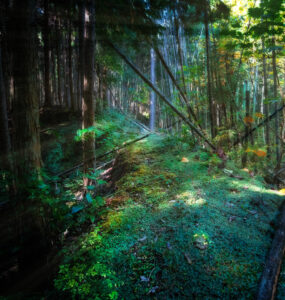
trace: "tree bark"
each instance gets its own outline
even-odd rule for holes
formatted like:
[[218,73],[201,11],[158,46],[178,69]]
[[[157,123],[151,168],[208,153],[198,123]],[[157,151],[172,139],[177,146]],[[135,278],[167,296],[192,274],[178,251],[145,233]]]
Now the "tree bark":
[[16,166],[15,172],[17,188],[16,193],[19,212],[19,230],[20,238],[19,264],[20,269],[37,262],[36,258],[40,258],[44,252],[48,250],[47,238],[44,232],[43,220],[40,211],[40,201],[30,200],[28,196],[29,191],[25,189],[31,180],[37,179],[41,165],[41,153],[39,128],[39,107],[37,91],[36,70],[36,39],[35,14],[36,4],[34,0],[14,0],[14,6],[12,28],[12,45],[14,62],[13,67],[13,71],[15,90],[13,109],[13,116],[15,131],[13,142]]
[[61,61],[62,63],[61,54],[61,48],[62,50],[61,43],[60,24],[60,20],[59,17],[56,21],[56,48],[57,66],[57,79],[58,91],[57,89],[58,95],[57,94],[59,105],[63,106],[62,93],[62,85],[61,76],[62,78],[61,69]]
[[51,96],[51,92],[50,71],[50,55],[51,57],[50,48],[50,40],[49,19],[49,0],[44,0],[44,24],[43,31],[44,51],[44,61],[45,77],[44,75],[45,99],[44,106],[47,107],[51,107],[52,103]]
[[276,59],[275,42],[275,38],[272,38],[273,49],[272,53],[272,57],[273,77],[273,83],[274,81],[273,90],[273,96],[275,100],[275,106],[274,104],[275,110],[277,113],[275,119],[275,133],[276,153],[276,168],[278,169],[280,166],[281,161],[280,160],[280,154],[279,143],[280,145],[279,138],[279,112],[277,111],[278,107],[277,96],[277,76]]
[[[248,147],[248,138],[251,133],[250,132],[250,127],[251,125],[247,122],[245,122],[245,134],[244,143],[243,148],[244,146],[244,152],[242,158],[242,166],[245,167],[247,162],[247,153],[246,151]],[[250,103],[249,105],[250,97],[250,92],[248,88],[248,84],[249,83],[245,82],[246,88],[246,100],[245,98],[246,105],[246,116],[244,117],[248,118],[249,116],[249,109]]]
[[[268,105],[266,102],[266,101],[268,98],[268,89],[267,76],[267,72],[266,68],[267,68],[266,64],[265,47],[264,42],[264,38],[262,38],[262,47],[263,53],[262,57],[263,61],[263,75],[264,93],[264,100],[265,98],[264,104],[265,118],[267,119],[269,115],[269,112]],[[269,124],[267,121],[265,129],[265,140],[267,148],[267,156],[270,156],[270,147],[269,128]]]
[[[95,10],[94,5],[92,0],[88,0],[85,7],[84,38],[85,47],[84,56],[84,74],[82,108],[82,118],[83,116],[82,128],[85,129],[92,128],[94,125],[95,104],[93,95],[94,81],[94,73],[95,51]],[[91,132],[86,133],[83,138],[83,151],[84,171],[83,169],[84,174],[88,174],[94,166],[95,150],[95,142],[94,131],[91,130]],[[83,180],[84,182],[84,186],[90,185],[90,179],[85,176]]]
[[72,28],[71,15],[71,11],[72,7],[70,6],[69,20],[68,37],[68,58],[69,84],[70,93],[71,109],[74,113],[76,111],[76,107],[74,91],[73,84],[73,77],[72,58],[73,53],[72,44]]
[[211,133],[211,137],[214,138],[216,134],[215,132],[214,119],[215,118],[214,113],[213,105],[212,88],[211,74],[210,65],[210,46],[209,33],[208,12],[208,0],[205,9],[204,23],[205,29],[205,33],[206,53],[206,59],[207,79],[207,86],[208,102],[209,116]]
[[7,158],[11,150],[11,142],[10,138],[8,122],[7,107],[7,103],[5,86],[4,79],[2,63],[2,45],[1,36],[0,39],[0,99],[1,97],[0,104],[0,141],[1,139],[0,148],[0,156],[3,168],[9,167],[8,161]]

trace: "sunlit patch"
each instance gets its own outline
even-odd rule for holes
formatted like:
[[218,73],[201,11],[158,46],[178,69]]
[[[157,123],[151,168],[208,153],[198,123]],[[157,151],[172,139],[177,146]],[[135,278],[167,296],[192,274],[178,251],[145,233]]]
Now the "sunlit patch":
[[279,193],[282,195],[285,195],[285,188],[284,188],[280,190],[279,189]]
[[208,238],[205,234],[194,234],[193,239],[194,239],[194,243],[195,247],[201,250],[203,250],[207,249],[209,245]]
[[181,162],[186,163],[190,162],[189,161],[186,157],[183,157],[181,160]]
[[201,206],[205,204],[206,204],[206,200],[203,198],[199,198],[197,199],[193,198],[189,198],[185,200],[185,203],[189,205],[194,205]]
[[185,191],[187,192],[184,192],[176,196],[178,198],[176,199],[184,200],[189,199],[187,198],[193,197],[193,193],[189,191]]

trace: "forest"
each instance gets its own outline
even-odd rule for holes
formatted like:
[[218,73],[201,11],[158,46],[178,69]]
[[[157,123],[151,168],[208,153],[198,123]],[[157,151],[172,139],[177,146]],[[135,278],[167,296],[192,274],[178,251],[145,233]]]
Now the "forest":
[[285,249],[285,3],[281,0],[10,0],[0,0],[0,299],[114,299],[257,299],[262,300],[285,299],[285,262],[282,263]]

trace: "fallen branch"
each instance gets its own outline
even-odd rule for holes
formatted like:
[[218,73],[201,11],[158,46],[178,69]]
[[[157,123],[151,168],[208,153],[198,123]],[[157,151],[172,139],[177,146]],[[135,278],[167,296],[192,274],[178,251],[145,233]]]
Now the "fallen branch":
[[280,108],[275,111],[269,116],[260,123],[257,126],[250,130],[244,135],[240,138],[239,138],[234,142],[233,146],[235,146],[240,142],[241,142],[249,136],[256,130],[260,127],[261,127],[274,118],[278,113],[284,109],[285,105],[284,103]]
[[257,300],[272,300],[275,298],[277,285],[285,249],[285,202],[283,202],[279,218],[278,227],[273,239],[272,245],[267,259],[265,265],[258,289]]
[[[190,115],[194,118],[195,121],[197,121],[197,118],[192,108],[189,103],[189,101],[174,77],[174,76],[171,71],[167,64],[162,55],[157,47],[154,48],[154,49],[161,62],[171,79],[173,83],[178,90],[186,105]],[[200,125],[199,126],[200,128]]]
[[[77,169],[81,168],[84,164],[85,163],[96,159],[100,159],[108,155],[126,147],[129,145],[139,141],[148,137],[151,133],[148,134],[134,140],[125,143],[121,146],[111,150],[103,154],[98,156],[99,157],[94,157],[90,158],[84,162],[82,162],[76,165],[69,169],[55,175],[55,177],[61,177],[66,175],[72,172]],[[101,165],[96,169],[98,169],[102,168],[104,164],[102,165]],[[113,161],[112,159],[112,161],[105,163],[105,165]]]
[[[117,106],[119,110],[129,121],[133,123],[137,126],[144,130],[149,131],[147,132],[151,132],[150,128],[140,122],[136,120],[134,120],[127,115],[122,109],[119,105],[117,105]],[[118,104],[118,100],[115,97],[110,89],[109,89],[111,97],[114,99],[116,105],[117,104]]]
[[115,50],[119,56],[121,56],[126,63],[134,70],[136,74],[140,76],[143,81],[150,87],[151,87],[153,91],[155,91],[158,96],[176,113],[193,131],[199,136],[216,152],[216,148],[211,141],[208,140],[200,130],[193,125],[191,121],[188,120],[186,116],[175,107],[167,97],[163,95],[161,91],[144,75],[142,73],[122,52],[114,45],[109,41],[108,42],[109,46]]

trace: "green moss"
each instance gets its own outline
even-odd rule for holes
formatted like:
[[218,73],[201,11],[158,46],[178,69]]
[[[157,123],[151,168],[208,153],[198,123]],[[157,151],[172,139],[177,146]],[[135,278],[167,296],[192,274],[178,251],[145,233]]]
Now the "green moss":
[[[136,165],[117,182],[117,192],[111,197],[124,199],[115,203],[95,232],[101,237],[91,248],[84,246],[92,236],[92,230],[79,245],[80,249],[85,248],[85,255],[73,254],[69,249],[67,256],[72,261],[62,265],[66,271],[58,276],[57,287],[62,291],[73,278],[78,284],[77,288],[69,287],[69,294],[80,296],[92,295],[93,299],[97,297],[108,299],[112,293],[121,299],[187,299],[191,298],[204,299],[216,298],[225,299],[252,299],[255,294],[266,254],[271,244],[271,231],[270,222],[275,219],[278,209],[278,205],[284,199],[272,191],[267,189],[259,178],[253,178],[230,162],[227,168],[242,176],[243,180],[230,177],[218,168],[208,172],[209,163],[213,157],[210,153],[186,149],[182,151],[179,145],[169,146],[169,140],[159,136],[152,136],[147,140],[136,144],[131,150]],[[92,277],[94,265],[100,270]],[[80,264],[80,269],[72,269]],[[181,161],[184,156],[188,161]]]

